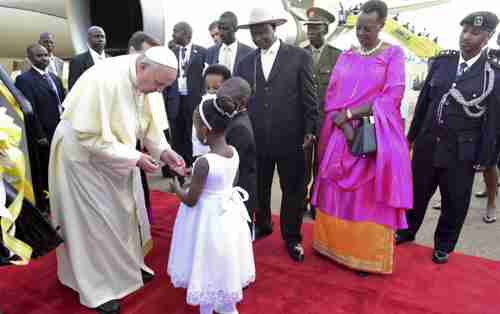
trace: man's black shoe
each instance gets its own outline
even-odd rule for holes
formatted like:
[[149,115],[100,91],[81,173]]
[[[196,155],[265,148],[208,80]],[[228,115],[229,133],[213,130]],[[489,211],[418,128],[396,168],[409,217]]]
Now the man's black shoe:
[[102,314],[119,314],[120,312],[120,301],[118,300],[112,300],[103,304],[96,308],[97,313]]
[[304,261],[304,250],[301,244],[299,243],[290,243],[292,244],[287,244],[287,248],[289,256],[295,261],[300,263]]
[[415,241],[415,236],[404,232],[396,232],[395,235],[395,241],[396,245],[399,245],[407,242],[411,242]]
[[272,234],[272,228],[261,228],[256,226],[255,229],[255,240],[263,239],[264,238]]
[[437,264],[443,264],[447,263],[449,258],[449,254],[446,252],[439,250],[434,250],[432,257],[432,261]]
[[144,284],[145,284],[151,281],[154,277],[154,275],[142,269],[141,268],[142,279]]

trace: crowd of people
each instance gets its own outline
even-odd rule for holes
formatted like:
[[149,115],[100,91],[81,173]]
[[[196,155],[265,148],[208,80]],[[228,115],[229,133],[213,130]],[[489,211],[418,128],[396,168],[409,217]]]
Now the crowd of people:
[[[88,31],[88,50],[70,61],[68,93],[61,82],[61,60],[54,56],[55,38],[46,32],[26,50],[32,68],[16,78],[16,86],[32,104],[38,119],[40,158],[45,178],[44,187],[49,193],[52,224],[65,241],[57,250],[59,282],[78,292],[81,304],[102,313],[120,313],[120,300],[153,279],[154,273],[143,260],[153,244],[150,231],[151,215],[146,174],[158,171],[173,181],[173,191],[181,201],[174,227],[167,268],[173,286],[187,288],[187,304],[200,305],[200,313],[238,313],[236,305],[243,299],[243,289],[256,280],[252,241],[262,240],[274,232],[271,211],[271,188],[276,168],[282,194],[279,224],[284,246],[292,261],[305,262],[301,228],[304,214],[315,218],[313,246],[317,252],[365,276],[371,273],[392,274],[395,245],[415,240],[431,198],[438,186],[443,198],[431,261],[444,265],[456,246],[469,206],[475,172],[496,167],[500,150],[500,87],[500,52],[486,47],[499,22],[493,12],[473,12],[461,21],[460,51],[446,50],[433,58],[419,97],[408,136],[405,132],[400,108],[405,89],[405,54],[402,48],[378,38],[388,16],[388,6],[381,0],[370,0],[360,5],[355,32],[360,45],[343,52],[324,40],[336,16],[318,7],[309,8],[305,25],[309,42],[303,47],[296,47],[279,40],[275,30],[288,21],[266,8],[252,8],[248,21],[241,25],[233,12],[227,11],[208,27],[215,44],[208,49],[192,43],[192,26],[183,20],[174,26],[172,41],[164,48],[157,39],[141,31],[130,36],[129,54],[111,58],[106,53],[106,30],[94,25]],[[256,50],[236,40],[236,30],[249,30]],[[495,205],[490,205],[484,222],[496,222]]]

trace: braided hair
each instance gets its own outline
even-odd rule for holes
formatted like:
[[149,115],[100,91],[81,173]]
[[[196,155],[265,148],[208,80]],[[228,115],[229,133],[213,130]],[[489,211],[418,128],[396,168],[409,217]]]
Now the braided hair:
[[208,99],[201,103],[197,110],[197,113],[201,119],[201,123],[211,131],[219,132],[223,132],[227,127],[229,123],[232,119],[237,113],[236,109],[236,105],[230,97],[218,97],[216,98]]

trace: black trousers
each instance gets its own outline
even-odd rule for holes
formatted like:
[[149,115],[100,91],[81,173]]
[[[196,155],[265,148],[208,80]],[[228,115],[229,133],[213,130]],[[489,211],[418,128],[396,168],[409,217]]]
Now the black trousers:
[[174,136],[173,137],[174,148],[183,158],[188,166],[191,166],[193,162],[192,138],[193,114],[194,109],[193,105],[189,103],[189,98],[186,96],[180,96],[180,111],[175,121],[175,129],[171,128],[173,131]]
[[414,236],[418,231],[423,221],[430,200],[438,186],[441,194],[441,213],[434,236],[435,245],[435,249],[444,251],[448,253],[453,251],[457,242],[469,208],[474,177],[475,173],[472,162],[461,162],[457,161],[452,167],[446,168],[432,167],[432,159],[433,149],[428,151],[422,150],[415,150],[412,162],[413,178],[414,204],[414,209],[406,212],[406,216],[409,224],[409,229],[400,231],[400,233]]
[[286,243],[300,243],[302,240],[301,230],[303,213],[305,208],[305,161],[304,152],[302,151],[280,157],[262,156],[258,157],[257,164],[257,168],[258,174],[257,178],[258,198],[258,208],[256,212],[256,226],[261,229],[268,230],[272,229],[271,198],[271,190],[274,173],[276,166],[277,166],[282,194],[280,218],[281,234]]

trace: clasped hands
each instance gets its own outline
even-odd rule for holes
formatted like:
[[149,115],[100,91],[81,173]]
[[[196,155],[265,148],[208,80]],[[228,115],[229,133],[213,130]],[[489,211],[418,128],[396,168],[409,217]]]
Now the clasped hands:
[[336,113],[332,118],[334,125],[342,131],[350,147],[351,143],[352,144],[354,137],[354,129],[350,123],[348,123],[350,119],[347,116],[347,112],[348,111],[344,110]]

